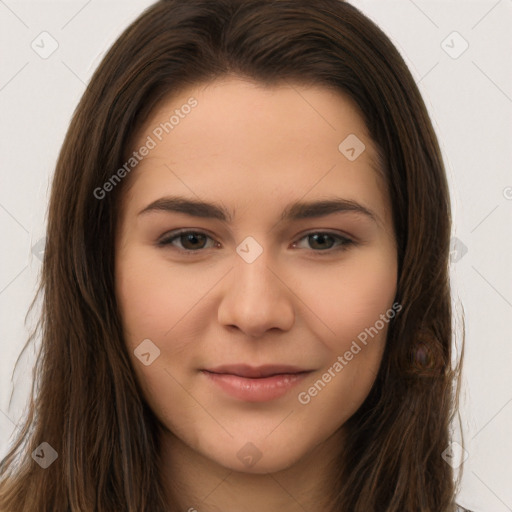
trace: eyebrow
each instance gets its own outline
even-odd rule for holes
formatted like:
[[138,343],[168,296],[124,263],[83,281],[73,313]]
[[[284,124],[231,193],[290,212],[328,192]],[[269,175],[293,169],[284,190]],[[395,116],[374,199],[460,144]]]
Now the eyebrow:
[[[296,202],[288,205],[281,215],[281,221],[290,221],[311,218],[316,218],[326,216],[335,213],[352,212],[364,215],[379,225],[379,218],[373,211],[355,201],[336,197],[322,200],[307,202]],[[154,201],[140,211],[138,215],[143,215],[153,212],[173,212],[180,213],[195,217],[217,219],[223,222],[231,222],[233,218],[232,214],[224,207],[218,204],[210,203],[199,200],[176,196],[165,196]]]

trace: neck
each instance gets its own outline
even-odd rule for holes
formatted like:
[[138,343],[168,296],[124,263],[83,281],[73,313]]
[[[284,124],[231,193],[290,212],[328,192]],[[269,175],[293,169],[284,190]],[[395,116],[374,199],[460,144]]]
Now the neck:
[[304,512],[327,511],[332,504],[332,498],[339,466],[343,432],[339,430],[291,466],[275,472],[262,474],[237,471],[223,466],[192,449],[169,431],[162,432],[160,440],[162,466],[161,471],[169,502],[179,503],[179,510],[191,512],[237,512],[241,510],[275,512]]

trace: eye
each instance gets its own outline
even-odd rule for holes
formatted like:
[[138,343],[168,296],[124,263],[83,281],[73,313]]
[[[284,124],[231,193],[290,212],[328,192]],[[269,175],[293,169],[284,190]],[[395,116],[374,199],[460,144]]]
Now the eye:
[[[182,246],[177,248],[185,252],[198,252],[197,249],[209,248],[204,246],[205,239],[209,239],[213,241],[213,239],[203,232],[195,231],[181,231],[170,235],[173,235],[163,239],[158,242],[158,246],[164,247],[162,246],[174,245],[174,241],[178,240]],[[219,244],[214,242],[214,246]]]
[[[188,254],[201,252],[201,249],[206,249],[221,246],[218,242],[214,241],[210,236],[201,231],[183,230],[177,232],[173,232],[156,243],[159,247],[174,246],[180,251]],[[303,240],[307,240],[314,252],[319,253],[323,252],[330,253],[341,250],[345,250],[350,246],[356,244],[353,240],[341,235],[327,232],[310,232],[299,239],[299,242]],[[298,247],[298,242],[294,242],[291,247]],[[209,240],[212,242],[209,247],[205,244]],[[178,247],[175,242],[179,243]]]
[[[307,239],[313,249],[320,249],[320,251],[316,250],[313,252],[332,252],[335,250],[345,250],[348,246],[356,244],[354,241],[344,236],[327,232],[313,232],[306,235],[299,240]],[[338,244],[333,243],[332,240],[337,240]],[[293,247],[297,247],[297,243],[293,243]]]

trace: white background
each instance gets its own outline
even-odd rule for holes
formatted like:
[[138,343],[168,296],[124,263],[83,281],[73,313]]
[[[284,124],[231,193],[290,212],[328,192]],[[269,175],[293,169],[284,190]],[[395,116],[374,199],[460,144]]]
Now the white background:
[[[452,280],[457,318],[464,307],[466,327],[466,356],[462,407],[463,431],[468,453],[459,501],[476,512],[512,512],[512,390],[510,321],[512,317],[512,227],[512,0],[473,1],[381,0],[375,1],[351,0],[386,32],[404,57],[423,94],[441,144],[450,183],[458,254],[452,262]],[[15,374],[13,368],[35,320],[35,315],[23,321],[34,293],[41,265],[40,256],[50,183],[59,150],[73,112],[96,65],[120,32],[152,2],[148,0],[112,1],[99,0],[31,1],[0,0],[0,131],[0,226],[2,245],[0,272],[0,457],[4,455],[28,398],[35,352],[33,346],[22,357]],[[44,60],[31,47],[32,42],[50,49],[51,40],[41,43],[41,33],[46,30],[58,44],[58,49]],[[452,58],[463,49],[465,40],[469,46],[459,57]]]

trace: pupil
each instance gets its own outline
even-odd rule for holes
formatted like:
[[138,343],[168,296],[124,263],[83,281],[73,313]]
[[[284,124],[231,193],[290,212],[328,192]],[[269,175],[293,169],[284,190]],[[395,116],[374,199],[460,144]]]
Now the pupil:
[[323,239],[324,241],[326,237],[329,237],[329,235],[321,235],[316,234],[310,236],[314,239],[314,243],[318,243],[321,248],[325,248],[326,244],[323,242],[319,242],[319,238],[321,240]]
[[[187,243],[197,241],[200,237],[205,238],[201,236],[203,235],[189,234],[188,235],[184,235],[184,236],[186,239]],[[197,247],[197,244],[192,243],[192,248]]]

